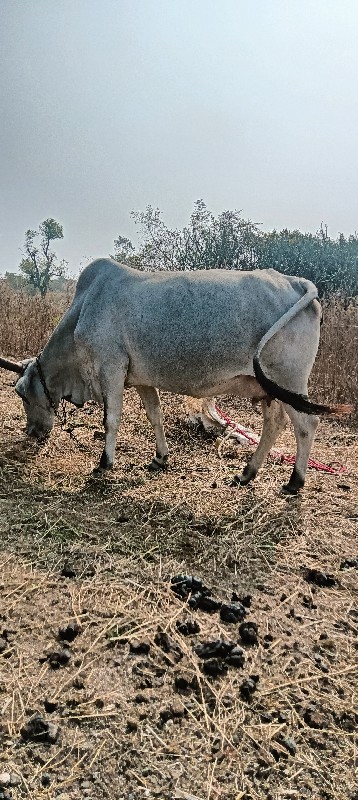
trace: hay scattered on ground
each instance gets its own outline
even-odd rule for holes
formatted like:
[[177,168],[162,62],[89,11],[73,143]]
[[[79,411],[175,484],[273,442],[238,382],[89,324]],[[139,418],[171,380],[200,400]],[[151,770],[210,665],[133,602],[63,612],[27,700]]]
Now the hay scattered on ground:
[[[228,483],[252,451],[227,440],[219,458],[216,439],[188,426],[181,398],[162,397],[170,451],[170,465],[166,473],[152,476],[145,468],[153,454],[154,438],[134,390],[127,393],[114,473],[98,480],[90,474],[102,451],[100,412],[94,405],[69,416],[76,441],[58,427],[43,447],[24,438],[21,405],[7,380],[0,394],[0,414],[3,422],[0,452],[1,602],[0,638],[6,643],[0,658],[1,772],[16,774],[22,782],[5,790],[14,798],[105,798],[111,800],[149,797],[209,800],[284,800],[295,797],[316,800],[354,800],[356,791],[357,569],[339,569],[343,560],[357,558],[357,495],[358,435],[353,429],[326,420],[320,426],[313,452],[320,461],[345,463],[349,472],[343,477],[309,471],[305,492],[297,499],[281,497],[278,490],[289,474],[289,467],[269,462],[249,489],[232,489]],[[237,641],[237,626],[221,623],[219,616],[191,610],[170,591],[170,576],[180,572],[194,573],[204,580],[217,598],[229,600],[232,592],[253,595],[248,617],[259,625],[259,647],[245,647],[246,665],[214,680],[205,676],[193,648],[196,643],[219,637]],[[20,731],[36,712],[61,729],[57,743],[50,745],[22,741]],[[58,630],[70,622],[77,623],[81,631],[70,646],[69,664],[54,671],[44,656],[59,645]],[[245,403],[226,400],[223,404],[232,417],[260,432],[261,418]],[[320,588],[304,580],[304,567],[323,570],[337,578],[332,588]],[[240,683],[250,675],[259,675],[259,683],[250,703],[241,698]],[[184,638],[175,623],[187,619],[197,620],[201,632]],[[294,452],[293,432],[287,430],[277,444],[287,452]],[[158,644],[158,629],[171,637],[168,653]],[[132,653],[136,641],[150,647],[148,653]],[[56,706],[52,713],[45,710],[45,700]],[[179,690],[181,676],[188,688]],[[295,754],[286,749],[292,739]]]

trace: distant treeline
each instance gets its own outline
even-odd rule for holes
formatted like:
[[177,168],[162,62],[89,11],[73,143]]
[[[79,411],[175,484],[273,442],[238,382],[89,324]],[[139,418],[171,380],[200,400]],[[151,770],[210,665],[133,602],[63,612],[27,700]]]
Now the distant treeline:
[[[164,222],[160,211],[149,205],[144,212],[132,212],[132,216],[142,232],[140,243],[136,248],[130,240],[120,235],[114,241],[114,258],[142,270],[189,270],[219,268],[244,270],[274,268],[283,273],[305,277],[313,281],[317,286],[321,297],[338,293],[347,298],[358,296],[358,236],[357,232],[347,237],[340,233],[335,240],[329,236],[327,227],[322,225],[315,234],[285,229],[278,231],[264,232],[259,225],[243,218],[240,211],[225,211],[215,217],[202,200],[197,200],[188,225],[181,229],[171,229]],[[73,282],[68,280],[66,273],[66,261],[59,262],[55,252],[49,247],[54,240],[63,238],[63,227],[50,217],[40,225],[38,231],[28,229],[25,236],[24,257],[19,266],[21,274],[6,273],[4,281],[16,291],[24,290],[31,294],[39,293],[44,297],[48,290],[63,292],[70,290]]]
[[141,244],[136,249],[129,239],[119,236],[114,243],[114,258],[140,269],[169,270],[206,269],[217,268],[249,270],[256,268],[274,268],[284,273],[308,278],[316,284],[321,295],[341,294],[350,298],[358,294],[358,233],[345,237],[342,233],[334,240],[328,234],[327,228],[322,225],[316,234],[311,234],[287,230],[263,232],[258,225],[248,220],[244,220],[239,211],[225,211],[216,217],[209,211],[203,201],[199,200],[195,204],[188,226],[181,229],[170,229],[163,221],[161,211],[148,206],[145,212],[133,212],[132,216],[141,229],[142,237]]
[[[3,279],[7,285],[16,291],[25,291],[30,295],[34,295],[38,293],[37,287],[35,287],[29,283],[28,278],[26,278],[22,275],[16,273],[6,272]],[[50,279],[49,283],[48,290],[54,292],[65,292],[73,283],[73,279],[62,277]]]

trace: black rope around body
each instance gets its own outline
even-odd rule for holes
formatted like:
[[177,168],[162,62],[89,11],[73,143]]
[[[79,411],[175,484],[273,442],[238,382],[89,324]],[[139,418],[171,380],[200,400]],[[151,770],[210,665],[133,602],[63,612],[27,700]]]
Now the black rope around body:
[[56,416],[58,416],[58,409],[55,404],[52,398],[48,389],[42,369],[40,362],[40,355],[36,359],[36,365],[41,383],[46,397],[48,401],[50,406],[53,410]]

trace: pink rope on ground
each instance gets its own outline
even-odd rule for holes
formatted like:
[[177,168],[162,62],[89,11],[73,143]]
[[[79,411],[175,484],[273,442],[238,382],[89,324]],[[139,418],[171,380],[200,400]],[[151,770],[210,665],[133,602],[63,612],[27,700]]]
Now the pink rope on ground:
[[[332,474],[342,474],[347,473],[347,469],[341,464],[337,462],[336,466],[331,465],[327,465],[315,459],[310,458],[308,462],[308,467],[315,469],[319,471],[323,471]],[[215,408],[218,413],[227,424],[243,436],[251,444],[257,445],[259,440],[257,437],[252,436],[248,433],[236,423],[234,422],[215,404]],[[278,460],[282,463],[295,464],[296,458],[294,455],[285,454],[277,450],[271,450],[270,455],[274,460]]]

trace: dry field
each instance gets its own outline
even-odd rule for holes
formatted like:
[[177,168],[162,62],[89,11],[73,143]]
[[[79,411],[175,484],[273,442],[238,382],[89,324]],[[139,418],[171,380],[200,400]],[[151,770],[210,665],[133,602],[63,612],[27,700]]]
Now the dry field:
[[[0,798],[48,800],[139,800],[146,797],[164,800],[357,800],[357,681],[358,435],[353,416],[348,422],[321,421],[312,454],[323,463],[343,462],[348,472],[341,476],[309,470],[305,489],[300,498],[285,498],[278,492],[291,467],[269,461],[250,488],[230,488],[230,481],[251,451],[228,440],[218,449],[216,437],[189,426],[181,398],[162,395],[171,464],[165,474],[153,475],[144,468],[153,455],[154,438],[135,391],[127,391],[114,472],[96,480],[91,473],[101,453],[101,411],[93,405],[70,412],[63,430],[58,423],[48,441],[41,446],[25,437],[22,404],[13,391],[13,377],[1,371],[0,398]],[[239,623],[225,623],[218,612],[190,607],[191,595],[182,601],[171,589],[170,578],[180,573],[194,575],[212,589],[212,598],[228,603],[234,591],[246,604],[246,620],[259,626],[257,643],[247,643]],[[353,400],[355,362],[352,329],[343,346],[329,328],[330,350],[340,362],[350,357],[350,377],[345,370],[328,400]],[[239,645],[244,652],[244,666],[229,664],[227,659],[205,660],[194,650],[198,645],[219,639]],[[221,405],[231,417],[260,433],[261,418],[248,404],[224,398]],[[295,450],[290,428],[280,438],[278,446],[288,454]],[[309,568],[328,574],[327,587],[310,582]],[[318,362],[315,389],[324,388],[326,358]],[[10,343],[1,355],[28,355],[35,341],[22,353]],[[221,669],[215,678],[207,670]],[[192,629],[180,626],[190,620]]]

